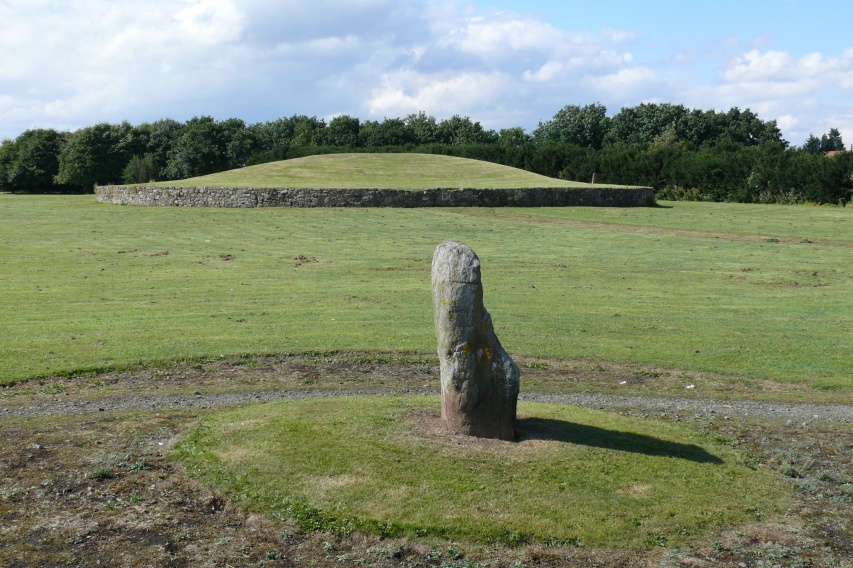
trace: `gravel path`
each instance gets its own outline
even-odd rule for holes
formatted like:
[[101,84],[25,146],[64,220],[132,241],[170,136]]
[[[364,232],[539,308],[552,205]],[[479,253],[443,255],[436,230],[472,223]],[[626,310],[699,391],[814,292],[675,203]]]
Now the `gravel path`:
[[[691,398],[674,398],[586,393],[556,394],[534,393],[522,393],[519,400],[567,404],[598,409],[629,408],[660,412],[684,412],[719,416],[766,417],[803,422],[822,422],[853,423],[853,405],[833,404],[787,403]],[[309,390],[305,391],[269,391],[184,395],[132,395],[88,401],[66,400],[61,397],[29,406],[0,406],[0,417],[68,415],[77,415],[124,410],[201,409],[256,403],[340,396],[417,394],[422,395],[438,395],[438,391],[424,390]]]

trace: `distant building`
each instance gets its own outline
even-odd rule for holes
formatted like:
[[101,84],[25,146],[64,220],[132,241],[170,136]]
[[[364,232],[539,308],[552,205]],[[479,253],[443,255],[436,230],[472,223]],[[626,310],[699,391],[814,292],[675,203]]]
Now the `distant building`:
[[853,153],[853,146],[852,144],[850,150],[836,150],[830,151],[826,153],[826,157],[831,158],[835,156],[844,154]]

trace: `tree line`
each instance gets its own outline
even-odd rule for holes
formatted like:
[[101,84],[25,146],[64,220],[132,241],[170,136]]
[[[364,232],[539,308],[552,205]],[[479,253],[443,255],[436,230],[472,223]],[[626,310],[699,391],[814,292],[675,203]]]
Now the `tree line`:
[[841,153],[827,159],[826,152],[845,149],[840,133],[834,128],[819,138],[812,134],[801,147],[792,147],[783,139],[775,121],[765,121],[749,110],[707,111],[671,104],[645,104],[624,108],[610,118],[603,104],[568,105],[528,133],[519,126],[496,131],[483,128],[480,123],[458,115],[441,121],[422,112],[380,121],[363,120],[346,115],[326,120],[300,115],[250,125],[237,118],[218,121],[208,116],[195,117],[183,123],[170,119],[136,125],[103,123],[70,132],[34,128],[0,144],[0,191],[39,193],[91,193],[95,184],[132,183],[183,179],[266,162],[321,153],[346,152],[424,152],[485,160],[567,180],[590,181],[594,172],[601,183],[653,186],[660,198],[773,203],[847,203],[853,190],[853,153]]

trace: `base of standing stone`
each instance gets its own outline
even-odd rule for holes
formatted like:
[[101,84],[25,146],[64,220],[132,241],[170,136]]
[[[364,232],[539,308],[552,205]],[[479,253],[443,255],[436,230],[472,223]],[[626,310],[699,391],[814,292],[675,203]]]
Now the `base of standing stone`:
[[455,393],[444,393],[442,397],[442,418],[450,431],[456,434],[485,438],[491,438],[514,442],[517,438],[515,425],[516,419],[516,404],[481,404],[474,411],[466,413],[457,412],[460,407],[460,395]]

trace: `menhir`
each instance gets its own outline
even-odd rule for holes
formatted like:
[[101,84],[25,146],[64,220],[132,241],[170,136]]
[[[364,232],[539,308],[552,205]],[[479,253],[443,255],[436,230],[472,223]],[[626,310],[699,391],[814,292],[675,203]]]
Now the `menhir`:
[[441,371],[442,417],[451,431],[479,437],[515,440],[516,411],[520,380],[519,368],[502,347],[494,331],[490,315],[484,307],[479,258],[467,245],[448,240],[437,247],[432,260],[432,288],[435,322]]

